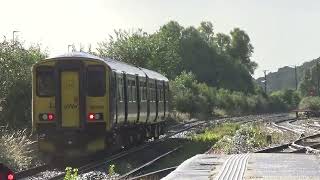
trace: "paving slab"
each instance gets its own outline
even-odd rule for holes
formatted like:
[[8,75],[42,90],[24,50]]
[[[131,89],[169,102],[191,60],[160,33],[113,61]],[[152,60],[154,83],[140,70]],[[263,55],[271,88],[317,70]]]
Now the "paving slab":
[[199,154],[185,161],[174,171],[162,179],[167,180],[179,179],[188,180],[186,179],[205,180],[209,179],[216,180],[239,180],[237,179],[260,180],[264,179],[271,180],[296,180],[315,179],[320,180],[320,160],[319,155],[284,153],[252,153],[248,154],[221,155],[217,154]]

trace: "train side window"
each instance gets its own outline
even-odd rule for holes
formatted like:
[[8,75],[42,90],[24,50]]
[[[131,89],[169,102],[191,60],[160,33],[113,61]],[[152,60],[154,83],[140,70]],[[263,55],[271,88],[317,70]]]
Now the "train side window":
[[162,102],[162,94],[161,91],[162,93],[162,88],[163,87],[159,86],[159,101]]
[[132,93],[133,97],[132,98],[134,103],[136,100],[137,95],[136,90],[136,84],[134,79],[132,82]]
[[118,82],[118,89],[117,90],[118,94],[118,98],[121,103],[123,100],[123,95],[122,91],[123,87],[121,83],[122,81],[121,77],[118,77],[117,82],[118,80],[117,84]]
[[147,95],[146,86],[146,82],[142,82],[142,96],[141,96],[143,101],[146,101],[147,97],[146,93]]
[[38,67],[37,70],[36,74],[37,82],[36,80],[37,86],[37,95],[41,97],[47,97],[54,96],[55,94],[55,86],[54,69],[51,67],[47,67]]
[[130,81],[131,80],[127,80],[127,95],[128,101],[129,103],[131,99],[131,95],[129,94],[131,94]]
[[106,75],[105,68],[102,66],[88,66],[87,71],[87,90],[88,96],[96,97],[103,96],[105,95],[106,87]]
[[143,82],[140,81],[139,85],[140,83],[140,90],[139,88],[140,94],[140,100],[143,101]]

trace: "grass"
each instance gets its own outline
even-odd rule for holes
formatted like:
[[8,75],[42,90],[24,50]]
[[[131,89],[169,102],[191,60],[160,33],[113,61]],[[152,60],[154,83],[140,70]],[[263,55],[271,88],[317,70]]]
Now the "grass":
[[254,151],[263,147],[270,146],[271,140],[275,143],[280,142],[282,135],[276,132],[269,132],[264,123],[249,123],[241,125],[238,123],[224,123],[212,128],[208,128],[202,133],[194,135],[190,138],[194,141],[199,142],[209,143],[212,147],[211,151],[215,153],[224,153],[228,154],[233,153],[241,153],[250,152]]
[[7,165],[10,168],[15,171],[19,171],[28,168],[32,166],[36,160],[36,154],[35,141],[31,140],[31,138],[28,134],[26,129],[20,130],[11,130],[7,128],[9,127],[0,127],[0,162]]
[[234,135],[236,131],[240,128],[240,125],[237,123],[224,123],[212,128],[208,128],[203,132],[205,133],[197,134],[191,137],[192,140],[197,141],[210,143],[214,144],[215,143],[220,139],[225,136],[230,136]]
[[249,124],[245,124],[241,125],[239,129],[235,132],[233,136],[225,136],[216,143],[214,144],[212,149],[216,153],[228,153],[226,154],[235,153],[242,153],[251,152],[266,146],[270,145],[271,141],[268,141],[268,136],[273,136],[280,137],[276,134],[270,134],[266,129],[264,124],[260,123],[247,123]]

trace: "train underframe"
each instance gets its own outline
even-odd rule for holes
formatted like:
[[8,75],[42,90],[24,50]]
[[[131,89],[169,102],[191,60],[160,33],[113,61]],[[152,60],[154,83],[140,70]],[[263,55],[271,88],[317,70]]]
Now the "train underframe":
[[105,123],[100,124],[90,125],[83,129],[70,129],[62,128],[58,129],[51,125],[43,125],[38,127],[38,142],[39,150],[45,154],[52,156],[53,155],[57,157],[69,158],[85,156],[91,155],[102,151],[113,152],[118,150],[124,148],[140,144],[151,138],[158,139],[160,135],[164,134],[165,122],[160,122],[152,124],[124,124],[121,126],[116,126],[110,131],[105,132]]

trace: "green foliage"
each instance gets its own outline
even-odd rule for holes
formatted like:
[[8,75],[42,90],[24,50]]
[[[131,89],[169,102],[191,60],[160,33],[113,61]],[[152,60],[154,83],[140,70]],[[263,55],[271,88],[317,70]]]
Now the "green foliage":
[[229,135],[225,135],[224,137],[220,138],[218,142],[216,142],[213,146],[214,151],[217,152],[221,152],[230,154],[231,153],[242,153],[251,152],[257,149],[258,148],[265,147],[269,144],[267,141],[267,137],[269,134],[265,129],[264,125],[253,123],[249,123],[251,124],[246,124],[242,125],[238,128],[236,130],[233,134]]
[[12,126],[16,126],[20,127],[23,126],[30,125],[31,119],[31,66],[37,61],[44,58],[46,54],[40,50],[40,47],[31,47],[27,49],[19,42],[10,42],[5,40],[0,43],[0,99],[4,99],[4,102],[2,102],[3,111],[0,115],[0,125],[8,124]]
[[296,108],[300,100],[300,98],[297,92],[290,90],[274,93],[269,97],[264,94],[246,94],[242,92],[229,90],[220,88],[218,89],[209,86],[204,83],[200,83],[196,80],[196,76],[192,73],[181,72],[181,75],[177,76],[174,81],[170,81],[171,93],[171,98],[172,104],[171,109],[184,113],[189,113],[193,117],[197,116],[203,118],[210,117],[214,115],[215,110],[223,110],[230,115],[236,115],[252,113],[260,113],[274,111],[286,111],[290,109]]
[[302,96],[307,96],[312,95],[310,96],[316,95],[320,95],[317,93],[319,93],[317,89],[318,84],[318,80],[320,77],[320,67],[317,67],[317,64],[316,64],[309,69],[306,69],[304,75],[302,82],[299,85],[299,90]]
[[212,143],[212,144],[216,142],[224,136],[228,135],[229,136],[233,136],[236,131],[240,128],[240,125],[237,123],[225,123],[223,124],[218,125],[215,127],[206,129],[204,133],[198,134],[191,137],[191,139],[195,141],[206,142]]
[[[141,30],[131,33],[124,31],[115,31],[115,37],[111,36],[108,41],[101,42],[98,49],[99,55],[110,57],[139,66],[145,67],[162,73],[170,79],[173,79],[184,71],[193,73],[199,82],[218,88],[223,88],[238,91],[242,91],[246,93],[254,93],[254,87],[251,75],[256,67],[256,64],[250,59],[254,49],[250,43],[250,38],[244,31],[237,28],[232,31],[229,35],[221,33],[214,34],[213,24],[210,22],[201,22],[199,28],[191,27],[184,28],[175,21],[171,21],[164,25],[156,32],[152,34],[147,34]],[[199,101],[203,101],[200,97]]]
[[302,109],[306,109],[315,110],[319,111],[320,109],[320,97],[306,97],[302,99],[299,105],[299,108]]
[[99,48],[97,49],[100,56],[109,57],[132,64],[138,66],[147,67],[148,59],[151,55],[151,48],[149,42],[149,35],[141,30],[132,33],[125,31],[120,30],[115,32],[115,37],[111,36],[109,37],[109,41],[99,43]]
[[6,164],[12,169],[15,171],[20,171],[24,169],[30,168],[35,162],[36,158],[36,146],[33,144],[35,143],[30,137],[28,134],[26,129],[22,130],[17,130],[13,131],[13,130],[6,127],[0,127],[0,162]]
[[113,164],[112,163],[109,167],[108,172],[109,177],[110,176],[114,176],[116,174],[115,169],[115,165]]
[[76,168],[73,169],[72,167],[66,167],[65,171],[65,175],[64,180],[77,180],[78,178],[78,169]]
[[271,107],[273,111],[282,111],[291,110],[297,108],[300,101],[300,97],[298,92],[290,89],[289,90],[277,91],[271,93],[270,98],[270,103],[271,103],[270,107]]

